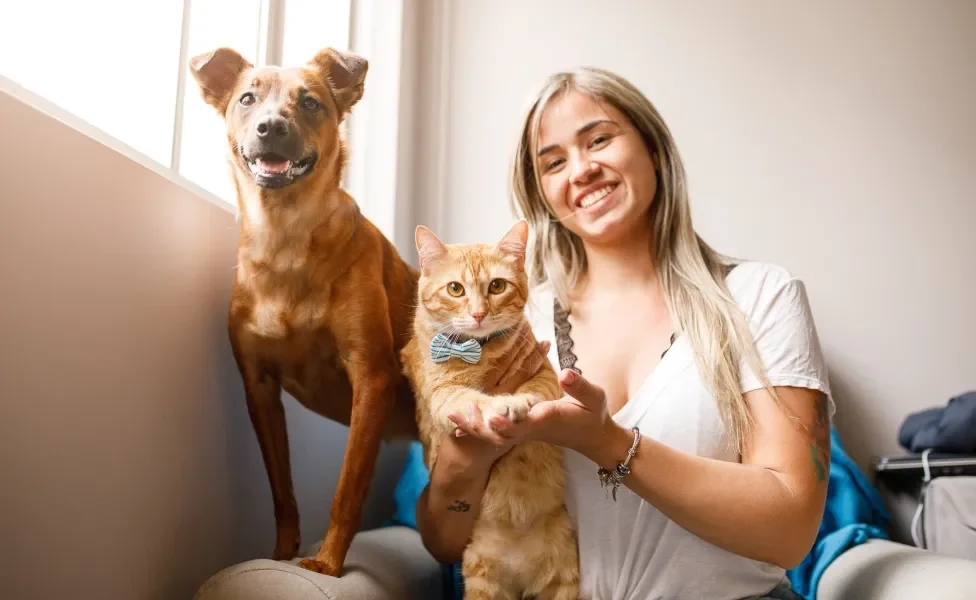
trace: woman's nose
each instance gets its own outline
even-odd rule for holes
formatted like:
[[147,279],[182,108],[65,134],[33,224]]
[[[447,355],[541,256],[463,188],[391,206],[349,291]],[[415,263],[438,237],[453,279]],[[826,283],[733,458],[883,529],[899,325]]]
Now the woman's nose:
[[573,183],[584,183],[589,181],[599,170],[599,165],[584,155],[574,160],[571,179]]

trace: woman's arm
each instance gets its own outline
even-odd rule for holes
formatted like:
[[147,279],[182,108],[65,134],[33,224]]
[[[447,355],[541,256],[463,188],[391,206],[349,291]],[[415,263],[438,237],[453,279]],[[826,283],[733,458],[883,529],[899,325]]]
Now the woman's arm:
[[[444,436],[441,441],[436,459],[430,474],[430,481],[419,498],[416,507],[417,526],[426,548],[439,561],[445,563],[460,563],[463,551],[470,539],[474,524],[480,514],[481,502],[492,465],[512,447],[501,439],[489,444],[482,439],[487,433],[481,421],[482,415],[474,407],[475,423],[468,431],[482,436],[463,435],[458,437]],[[527,380],[531,379],[545,362],[551,344],[547,341],[536,344],[523,332],[524,342],[504,360],[495,365],[489,375],[486,392],[493,395],[513,393]]]
[[[780,409],[765,389],[748,392],[745,397],[754,417],[755,426],[742,457],[741,464],[689,455],[644,436],[629,466],[632,471],[620,482],[655,506],[677,524],[705,540],[734,553],[789,569],[794,567],[808,554],[818,532],[826,496],[829,465],[830,440],[827,398],[816,390],[778,386],[777,392],[784,403],[806,427],[799,427]],[[611,469],[624,459],[633,442],[633,433],[609,420],[599,441],[581,446],[577,450],[604,468]],[[594,471],[593,485],[601,485]]]
[[[764,389],[744,394],[755,421],[740,463],[694,456],[644,436],[629,466],[631,471],[621,483],[663,512],[672,521],[706,541],[737,554],[791,569],[804,559],[815,541],[825,504],[829,465],[830,440],[827,398],[816,390],[790,387],[775,388],[782,401],[803,424],[799,425],[791,420]],[[604,391],[567,368],[559,376],[566,397],[534,406],[524,421],[515,424],[507,420],[495,424],[494,431],[473,431],[481,438],[512,443],[533,439],[573,449],[604,468],[611,469],[624,460],[635,436],[609,417]],[[594,468],[593,486],[601,485]],[[458,415],[467,431],[471,424]]]
[[480,514],[481,502],[492,463],[477,459],[477,455],[458,448],[459,444],[485,444],[476,438],[467,437],[456,441],[445,437],[440,446],[439,454],[431,470],[430,481],[419,498],[416,507],[417,526],[425,547],[439,562],[446,563],[460,562],[463,551],[469,541],[475,522]]

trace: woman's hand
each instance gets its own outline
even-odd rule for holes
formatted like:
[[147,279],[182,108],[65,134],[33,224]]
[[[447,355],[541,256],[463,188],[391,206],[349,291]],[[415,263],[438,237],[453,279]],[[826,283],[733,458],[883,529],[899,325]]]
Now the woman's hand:
[[456,429],[454,436],[443,436],[437,460],[446,460],[452,465],[451,472],[463,472],[486,473],[497,460],[511,449],[514,443],[499,437],[484,426],[482,414],[476,407],[471,407],[472,412],[464,417],[454,413],[451,418],[455,423],[465,423]]
[[601,388],[587,381],[575,371],[565,368],[559,375],[560,385],[566,396],[557,400],[542,402],[533,407],[522,422],[512,423],[508,418],[500,417],[493,420],[490,428],[483,427],[479,413],[456,414],[451,417],[464,432],[509,449],[514,444],[530,440],[542,441],[572,449],[594,459],[621,428],[614,423],[610,417],[605,394]]
[[488,372],[485,393],[492,395],[513,394],[523,384],[535,375],[547,360],[550,345],[549,341],[536,342],[531,334],[531,329],[529,323],[524,323],[517,333],[518,339],[509,353],[504,356],[502,360],[495,364]]
[[[529,324],[525,322],[517,333],[519,339],[513,346],[512,350],[490,369],[486,378],[488,382],[484,391],[490,395],[513,394],[526,382],[537,374],[542,367],[548,360],[547,356],[551,345],[549,341],[535,342]],[[455,436],[459,438],[473,433],[483,442],[488,442],[502,448],[502,454],[511,448],[512,444],[500,438],[489,429],[481,426],[483,420],[481,412],[475,406],[468,406],[468,415],[460,416],[455,414],[450,418],[457,424],[465,423],[464,427],[459,426],[455,431]]]

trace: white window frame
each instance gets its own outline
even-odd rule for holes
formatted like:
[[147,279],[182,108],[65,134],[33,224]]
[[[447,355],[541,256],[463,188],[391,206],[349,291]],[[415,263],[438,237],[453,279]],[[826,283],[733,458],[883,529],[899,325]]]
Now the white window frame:
[[[388,238],[393,239],[398,198],[405,198],[404,171],[398,158],[404,143],[402,109],[404,80],[413,76],[414,65],[405,65],[403,48],[414,44],[416,31],[404,28],[404,0],[350,0],[350,50],[365,55],[370,64],[364,97],[354,109],[347,122],[350,156],[343,186],[356,199],[364,213]],[[219,207],[237,215],[237,202],[228,202],[179,173],[184,99],[187,82],[186,65],[191,0],[183,0],[184,7],[176,99],[177,104],[173,125],[173,145],[170,164],[160,163],[105,132],[78,116],[0,74],[0,91],[28,104],[118,152]],[[264,0],[261,4],[260,31],[257,56],[260,64],[279,64],[282,53],[285,0]]]

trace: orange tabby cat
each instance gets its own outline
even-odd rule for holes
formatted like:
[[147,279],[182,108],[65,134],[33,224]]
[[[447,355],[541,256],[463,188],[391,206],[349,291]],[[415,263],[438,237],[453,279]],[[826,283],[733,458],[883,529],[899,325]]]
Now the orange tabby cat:
[[[562,396],[556,372],[548,362],[514,394],[491,396],[483,392],[485,376],[497,359],[512,350],[519,337],[511,334],[522,325],[529,287],[524,269],[527,223],[521,220],[496,244],[444,245],[429,228],[417,227],[416,240],[421,269],[413,338],[401,352],[405,372],[417,394],[417,419],[429,469],[435,462],[442,434],[452,435],[456,426],[447,416],[454,411],[465,411],[469,402],[479,407],[486,423],[498,414],[518,422],[534,404]],[[482,501],[481,512],[462,560],[466,600],[498,599],[515,600],[527,595],[543,600],[576,600],[578,596],[578,561],[576,541],[564,502],[564,476],[560,448],[540,442],[526,442],[516,446],[494,464]]]

